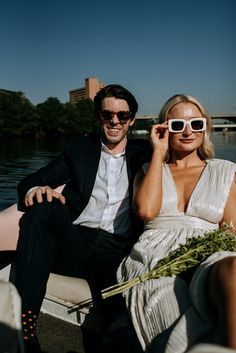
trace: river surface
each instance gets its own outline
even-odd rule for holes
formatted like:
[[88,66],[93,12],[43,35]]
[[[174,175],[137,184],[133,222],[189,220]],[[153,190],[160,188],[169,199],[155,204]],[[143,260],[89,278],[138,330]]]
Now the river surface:
[[[42,140],[43,141],[26,138],[27,139],[2,139],[0,142],[0,211],[11,205],[17,201],[17,195],[16,188],[19,181],[25,176],[43,166],[55,156],[62,151],[65,141],[64,139],[60,139],[50,138]],[[230,160],[236,163],[236,131],[231,132],[227,132],[224,136],[222,132],[214,132],[212,135],[212,140],[215,146],[216,157],[219,158]],[[138,137],[148,138],[149,137],[139,135]]]

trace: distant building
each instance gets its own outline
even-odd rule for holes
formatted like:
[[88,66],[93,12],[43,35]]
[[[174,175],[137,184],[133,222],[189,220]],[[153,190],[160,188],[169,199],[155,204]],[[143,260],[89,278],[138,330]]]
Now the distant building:
[[11,94],[16,93],[18,92],[4,89],[0,89],[0,94]]
[[80,100],[89,98],[93,100],[96,94],[100,89],[104,87],[104,84],[94,77],[90,78],[86,78],[85,81],[85,87],[80,88],[69,91],[69,95],[70,103],[75,104]]
[[22,100],[26,100],[25,94],[21,91],[15,91],[3,89],[0,88],[0,96],[9,96],[7,97],[12,96],[16,96],[21,97]]

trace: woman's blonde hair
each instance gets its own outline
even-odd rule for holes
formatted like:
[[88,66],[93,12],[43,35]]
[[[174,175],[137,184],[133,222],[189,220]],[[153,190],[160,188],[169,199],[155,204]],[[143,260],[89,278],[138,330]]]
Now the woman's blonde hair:
[[[167,101],[163,106],[159,114],[159,123],[163,123],[167,120],[167,116],[170,110],[176,105],[180,103],[191,103],[195,105],[199,110],[201,113],[202,117],[206,118],[207,126],[204,136],[203,142],[199,148],[198,148],[197,152],[201,160],[213,158],[215,154],[214,150],[214,146],[210,138],[211,131],[213,130],[213,127],[211,118],[206,109],[197,99],[189,95],[181,94],[176,94],[167,100]],[[170,152],[169,150],[166,157],[166,161],[170,159]]]

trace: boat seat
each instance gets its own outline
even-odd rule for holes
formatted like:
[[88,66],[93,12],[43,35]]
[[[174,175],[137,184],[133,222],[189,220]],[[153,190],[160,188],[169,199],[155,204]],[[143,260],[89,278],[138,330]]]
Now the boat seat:
[[42,305],[41,312],[47,313],[56,317],[75,324],[80,325],[84,322],[86,315],[92,312],[92,302],[90,289],[86,280],[79,278],[63,276],[57,274],[51,273],[47,285],[47,289],[45,298]]
[[[41,312],[51,315],[55,317],[74,324],[80,325],[84,323],[86,315],[94,316],[94,322],[90,317],[89,322],[89,327],[86,320],[86,327],[94,331],[99,331],[99,318],[93,307],[92,302],[90,289],[86,280],[79,278],[64,276],[52,273],[51,273],[48,280],[46,294],[41,308]],[[0,269],[0,280],[7,282],[14,282],[14,276],[15,268],[14,264],[8,264],[8,265]]]

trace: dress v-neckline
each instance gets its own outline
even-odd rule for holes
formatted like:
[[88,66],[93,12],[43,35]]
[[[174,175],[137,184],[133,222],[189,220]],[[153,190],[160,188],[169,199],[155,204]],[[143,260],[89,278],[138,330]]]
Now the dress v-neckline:
[[169,164],[166,164],[168,174],[170,178],[173,190],[174,190],[176,198],[176,209],[178,213],[183,214],[187,214],[190,206],[192,202],[192,198],[193,198],[195,193],[196,193],[200,183],[204,177],[205,173],[206,173],[206,169],[208,165],[208,161],[206,159],[205,161],[206,165],[204,167],[197,182],[194,187],[190,196],[188,202],[186,206],[186,211],[180,211],[178,207],[178,194],[175,182],[169,167]]

